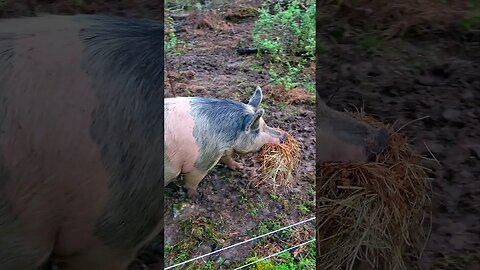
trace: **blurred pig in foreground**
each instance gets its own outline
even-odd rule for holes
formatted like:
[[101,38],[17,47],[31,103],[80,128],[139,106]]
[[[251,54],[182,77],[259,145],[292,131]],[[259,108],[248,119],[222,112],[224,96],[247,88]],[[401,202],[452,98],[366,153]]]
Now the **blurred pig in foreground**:
[[263,119],[264,110],[259,107],[263,97],[261,88],[258,86],[247,104],[231,100],[193,97],[167,98],[164,104],[165,111],[164,115],[165,123],[165,151],[164,155],[165,173],[165,186],[182,173],[188,193],[192,198],[196,197],[198,184],[215,165],[220,161],[232,169],[242,168],[241,164],[232,159],[232,153],[246,154],[259,151],[266,143],[282,143],[286,138],[287,134],[279,131],[268,126]]
[[52,259],[61,270],[125,270],[140,248],[163,229],[163,160],[163,58],[163,22],[137,19],[86,15],[70,16],[49,16],[0,20],[0,270],[15,270],[49,269]]

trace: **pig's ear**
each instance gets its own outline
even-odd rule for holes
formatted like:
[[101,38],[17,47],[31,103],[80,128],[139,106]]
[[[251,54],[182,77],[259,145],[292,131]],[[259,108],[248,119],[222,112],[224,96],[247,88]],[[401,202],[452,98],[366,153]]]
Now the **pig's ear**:
[[257,85],[255,92],[250,99],[248,104],[252,106],[257,109],[259,106],[263,98],[262,89],[258,86]]
[[248,132],[253,131],[259,128],[259,120],[263,115],[264,111],[263,109],[259,109],[252,115],[248,115],[245,120],[246,124],[245,125],[245,131]]

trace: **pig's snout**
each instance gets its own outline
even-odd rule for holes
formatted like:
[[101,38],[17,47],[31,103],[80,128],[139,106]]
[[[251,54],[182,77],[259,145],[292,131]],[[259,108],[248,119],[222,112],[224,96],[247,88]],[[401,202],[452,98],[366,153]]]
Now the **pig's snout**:
[[267,130],[266,130],[269,135],[270,138],[269,143],[274,143],[278,144],[283,143],[286,141],[288,135],[287,133],[273,128],[267,127]]
[[381,131],[380,129],[374,139],[373,143],[369,144],[366,148],[368,156],[368,160],[370,161],[374,161],[377,155],[383,151],[387,145],[390,134],[386,128],[382,128]]

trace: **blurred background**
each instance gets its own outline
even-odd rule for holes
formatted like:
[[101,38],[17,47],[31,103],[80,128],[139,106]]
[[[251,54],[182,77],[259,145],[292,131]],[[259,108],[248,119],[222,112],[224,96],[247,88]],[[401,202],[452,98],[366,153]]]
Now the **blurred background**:
[[425,160],[426,166],[434,171],[430,173],[432,188],[432,219],[424,222],[430,237],[421,260],[422,269],[480,269],[480,148],[480,1],[454,0],[393,0],[389,1],[373,0],[326,0],[317,4],[317,89],[319,96],[337,110],[355,111],[362,108],[385,123],[396,124],[397,128],[408,123],[402,130],[411,140],[418,152],[432,160]]
[[136,0],[122,0],[118,1],[112,0],[2,0],[0,3],[0,17],[34,16],[42,13],[59,14],[97,14],[112,15],[136,17],[156,19],[163,19],[162,1]]

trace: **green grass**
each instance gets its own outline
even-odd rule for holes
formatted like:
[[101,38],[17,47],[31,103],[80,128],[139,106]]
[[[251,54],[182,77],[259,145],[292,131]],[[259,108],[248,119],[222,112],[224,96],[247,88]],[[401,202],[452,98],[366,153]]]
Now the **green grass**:
[[256,71],[258,72],[263,71],[263,67],[261,65],[257,64],[252,64],[250,67],[251,70]]
[[[281,253],[274,258],[269,259],[258,262],[245,269],[256,270],[310,270],[315,269],[315,245],[316,244],[312,243],[307,244],[308,250],[307,254],[300,254],[295,258],[290,251],[286,251]],[[246,261],[241,265],[253,262],[263,257],[257,255],[253,255],[246,259]]]
[[269,193],[270,198],[274,201],[278,201],[279,197],[278,195],[272,192]]
[[267,233],[274,230],[280,229],[283,226],[278,222],[274,222],[276,221],[268,220],[270,221],[266,221],[259,224],[256,236],[259,235]]
[[298,207],[301,213],[304,215],[310,212],[311,211],[310,208],[304,203],[300,203]]
[[[289,228],[282,231],[280,231],[274,234],[269,235],[267,238],[259,239],[258,241],[258,245],[262,245],[272,240],[272,239],[276,241],[280,240],[284,242],[286,242],[290,241],[293,237],[294,230],[293,228]],[[266,220],[268,221],[261,222],[258,226],[256,230],[252,232],[253,236],[257,236],[265,234],[269,232],[277,230],[286,225],[284,225],[277,221],[270,220]]]
[[182,240],[177,243],[178,244],[172,245],[168,244],[170,243],[165,243],[165,253],[167,261],[169,261],[173,264],[175,263],[179,263],[189,259],[190,257],[190,253],[192,252],[193,248],[188,243],[188,241]]
[[304,88],[309,91],[313,93],[315,93],[316,89],[316,85],[314,81],[308,81],[304,83]]
[[256,207],[252,207],[251,212],[250,212],[252,216],[252,217],[256,217],[258,213],[258,209]]
[[[180,222],[180,232],[182,233],[183,239],[174,245],[165,242],[165,261],[169,264],[173,264],[185,261],[192,257],[192,252],[202,244],[205,242],[211,242],[215,244],[219,243],[219,236],[216,232],[210,219],[202,217],[194,218],[193,217]],[[209,262],[206,264],[198,262],[194,262],[187,264],[190,269],[214,269],[215,262]],[[208,266],[209,268],[203,268]],[[197,268],[201,266],[202,268]]]
[[241,205],[246,203],[247,201],[247,199],[245,195],[241,195],[239,199],[239,204]]

